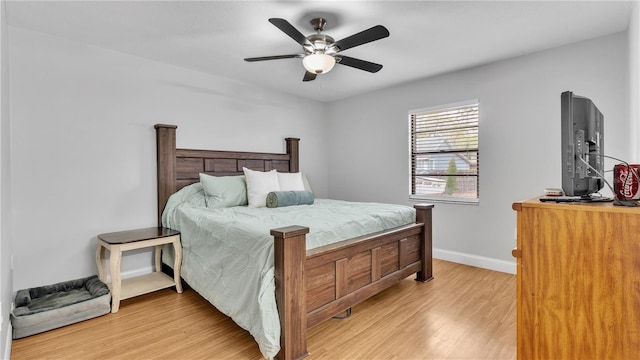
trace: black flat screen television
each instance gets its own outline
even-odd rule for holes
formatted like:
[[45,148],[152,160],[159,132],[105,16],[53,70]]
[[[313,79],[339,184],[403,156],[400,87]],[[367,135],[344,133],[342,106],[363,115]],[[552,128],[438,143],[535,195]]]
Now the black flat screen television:
[[605,185],[602,177],[604,173],[604,138],[603,115],[592,101],[585,97],[575,95],[570,91],[561,93],[561,135],[562,157],[562,187],[566,196],[579,196],[586,200],[593,199],[590,195],[597,192]]

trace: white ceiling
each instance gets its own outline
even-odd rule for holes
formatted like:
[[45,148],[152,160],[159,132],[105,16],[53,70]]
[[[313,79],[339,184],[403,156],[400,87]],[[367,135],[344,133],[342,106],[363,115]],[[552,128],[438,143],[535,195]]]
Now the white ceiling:
[[[259,1],[45,1],[38,2],[6,1],[6,12],[9,25],[38,31],[136,56],[216,75],[228,77],[320,101],[331,101],[398,84],[626,30],[632,3],[628,1]],[[314,33],[308,21],[319,14],[329,20],[324,32],[338,40],[380,23],[390,30],[390,37],[346,50],[342,54],[385,65],[380,72],[373,74],[338,64],[332,71],[310,82],[302,82],[304,71],[300,58],[247,63],[242,58],[249,57],[301,53],[301,47],[267,20],[273,16],[286,19],[305,35]]]

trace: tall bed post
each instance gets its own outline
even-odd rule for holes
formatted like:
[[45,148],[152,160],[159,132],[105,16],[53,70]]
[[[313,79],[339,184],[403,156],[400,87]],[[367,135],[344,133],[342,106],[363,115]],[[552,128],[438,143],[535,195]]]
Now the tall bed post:
[[290,163],[289,172],[294,173],[299,172],[299,144],[300,138],[286,138],[286,153],[290,155],[290,160],[289,165]]
[[158,226],[162,227],[162,213],[169,197],[176,191],[176,130],[177,126],[173,125],[157,124],[154,127],[156,131],[157,157],[157,172],[158,220]]
[[281,349],[277,356],[278,360],[298,360],[308,356],[306,339],[307,325],[306,292],[305,272],[304,272],[306,257],[306,235],[310,228],[299,226],[290,226],[285,228],[272,229],[270,233],[274,238],[275,295],[281,327],[280,345]]
[[435,205],[429,204],[415,204],[414,207],[416,211],[416,223],[420,223],[424,224],[420,237],[421,247],[421,257],[422,261],[421,270],[416,275],[416,281],[426,282],[433,279],[432,254],[432,210]]

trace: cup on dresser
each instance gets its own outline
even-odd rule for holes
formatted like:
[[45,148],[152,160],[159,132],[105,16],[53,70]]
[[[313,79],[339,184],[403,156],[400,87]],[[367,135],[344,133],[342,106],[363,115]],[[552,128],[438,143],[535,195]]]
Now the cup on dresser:
[[640,164],[618,164],[614,166],[614,188],[615,196],[620,200],[640,200],[640,188],[638,179],[640,175]]

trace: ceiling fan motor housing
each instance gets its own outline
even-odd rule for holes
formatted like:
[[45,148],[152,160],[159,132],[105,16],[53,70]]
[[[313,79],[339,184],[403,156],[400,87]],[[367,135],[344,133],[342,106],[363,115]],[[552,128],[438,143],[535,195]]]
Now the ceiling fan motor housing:
[[327,54],[333,54],[337,52],[336,48],[332,46],[328,46],[335,42],[333,38],[327,35],[318,33],[319,34],[313,34],[306,37],[310,44],[308,46],[307,44],[303,45],[304,51],[310,54],[320,52]]

